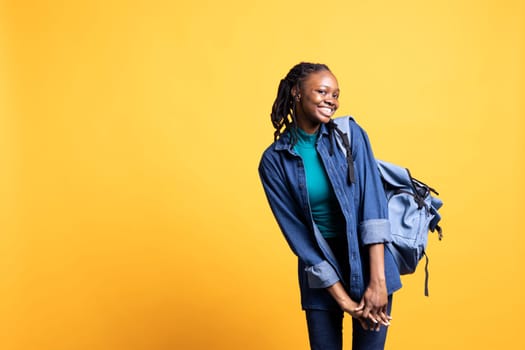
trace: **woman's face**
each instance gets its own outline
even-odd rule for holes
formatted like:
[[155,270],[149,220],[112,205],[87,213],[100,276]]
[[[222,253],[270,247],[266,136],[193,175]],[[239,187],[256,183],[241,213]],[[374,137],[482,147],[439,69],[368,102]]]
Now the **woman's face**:
[[321,123],[327,123],[334,114],[339,106],[338,97],[339,99],[339,89],[337,81],[334,75],[330,71],[323,70],[317,72],[311,73],[302,83],[299,89],[292,89],[292,93],[295,97],[296,107],[296,118],[298,127],[309,133],[314,133],[318,128]]

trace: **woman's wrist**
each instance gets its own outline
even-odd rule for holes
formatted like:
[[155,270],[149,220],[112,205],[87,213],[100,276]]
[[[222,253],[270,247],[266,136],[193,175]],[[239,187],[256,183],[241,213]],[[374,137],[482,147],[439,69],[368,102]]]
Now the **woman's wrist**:
[[369,285],[381,286],[385,286],[386,284],[386,279],[384,275],[380,276],[372,276],[369,282]]
[[370,263],[370,280],[369,285],[378,286],[382,286],[386,285],[385,269],[384,262],[384,244],[374,244],[369,247]]
[[358,306],[359,305],[350,298],[347,299],[343,301],[344,302],[339,303],[340,308],[345,312],[353,312]]
[[334,299],[340,307],[341,309],[346,310],[350,310],[356,307],[357,305],[349,296],[340,282],[338,282],[333,285],[327,288],[329,292]]

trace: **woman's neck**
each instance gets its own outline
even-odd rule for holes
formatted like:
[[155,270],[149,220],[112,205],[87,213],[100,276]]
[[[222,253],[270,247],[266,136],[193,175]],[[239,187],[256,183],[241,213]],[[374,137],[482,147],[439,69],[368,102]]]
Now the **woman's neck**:
[[308,134],[314,134],[319,130],[320,124],[321,123],[312,123],[314,122],[308,123],[307,121],[301,120],[297,120],[297,127],[301,129]]

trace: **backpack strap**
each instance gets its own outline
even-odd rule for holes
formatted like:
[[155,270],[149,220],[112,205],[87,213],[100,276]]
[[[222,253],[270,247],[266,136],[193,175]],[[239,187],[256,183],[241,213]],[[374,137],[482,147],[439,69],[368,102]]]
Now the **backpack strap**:
[[336,137],[336,141],[345,155],[348,167],[348,178],[350,184],[355,183],[355,172],[353,163],[353,159],[350,140],[351,135],[350,128],[350,121],[353,120],[352,117],[340,117],[331,120],[327,125],[330,129],[335,131],[339,137]]
[[429,273],[428,269],[429,259],[427,254],[425,253],[427,252],[423,252],[424,255],[426,259],[425,266],[425,279],[424,290],[424,294],[427,298],[429,295],[428,283],[429,281]]

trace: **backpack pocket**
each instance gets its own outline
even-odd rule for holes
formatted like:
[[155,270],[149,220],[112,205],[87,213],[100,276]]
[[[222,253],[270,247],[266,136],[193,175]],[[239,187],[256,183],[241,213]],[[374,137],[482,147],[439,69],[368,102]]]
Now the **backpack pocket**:
[[390,220],[392,236],[392,242],[387,245],[394,256],[401,274],[409,274],[414,272],[419,262],[424,255],[428,237],[428,226],[433,217],[425,206],[421,207],[416,203],[413,194],[403,191],[399,191],[391,196],[388,201],[389,213],[389,217],[397,219]]

